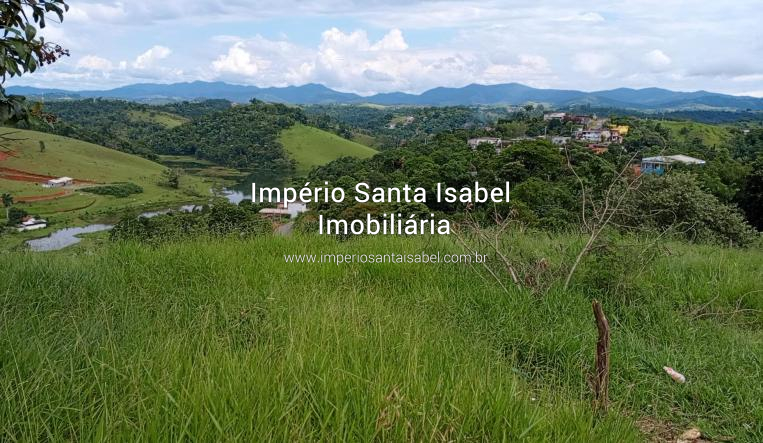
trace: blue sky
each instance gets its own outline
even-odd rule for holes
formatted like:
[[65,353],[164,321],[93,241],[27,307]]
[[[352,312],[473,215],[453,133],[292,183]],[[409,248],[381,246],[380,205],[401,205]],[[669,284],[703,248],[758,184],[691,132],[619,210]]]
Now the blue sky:
[[763,97],[763,11],[758,0],[736,0],[730,2],[651,0],[570,2],[566,0],[535,1],[343,0],[296,1],[192,0],[132,0],[128,1],[70,0],[71,8],[63,23],[50,25],[41,34],[69,49],[72,56],[33,75],[7,83],[71,89],[100,89],[141,82],[220,81],[261,86],[279,86],[320,83],[338,90],[367,94],[392,91],[421,92],[432,87],[517,82],[537,87],[593,90],[620,87],[662,87],[679,90],[706,90]]

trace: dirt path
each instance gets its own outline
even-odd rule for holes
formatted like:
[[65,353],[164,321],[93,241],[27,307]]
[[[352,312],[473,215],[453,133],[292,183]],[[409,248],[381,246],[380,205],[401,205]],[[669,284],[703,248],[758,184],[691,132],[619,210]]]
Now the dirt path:
[[52,194],[44,195],[26,196],[14,198],[17,202],[24,203],[44,201],[51,200],[66,196],[72,194],[72,191],[68,190],[63,190]]
[[[5,167],[0,167],[0,178],[16,181],[21,181],[39,183],[44,183],[51,179],[54,179],[58,177],[47,175],[34,173],[17,169]],[[92,184],[97,182],[90,180],[74,179],[74,184]]]

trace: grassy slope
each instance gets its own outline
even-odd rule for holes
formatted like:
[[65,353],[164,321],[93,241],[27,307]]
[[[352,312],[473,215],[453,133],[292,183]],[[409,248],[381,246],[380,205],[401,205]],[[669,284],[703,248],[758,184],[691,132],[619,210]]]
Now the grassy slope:
[[157,123],[171,129],[189,121],[187,118],[171,113],[160,111],[154,111],[150,112],[146,111],[130,111],[129,114],[131,120],[139,122]]
[[[715,125],[686,121],[677,121],[661,120],[660,124],[669,128],[675,137],[683,139],[688,139],[698,137],[706,144],[710,146],[724,144],[731,136],[725,126],[719,125]],[[687,128],[689,133],[685,136],[680,133],[682,128]]]
[[298,170],[302,172],[307,171],[314,166],[321,165],[343,156],[350,156],[362,158],[373,156],[377,151],[361,144],[342,138],[334,134],[313,127],[297,124],[281,133],[280,140],[289,154],[298,164]]
[[[75,194],[51,201],[18,204],[31,213],[54,218],[50,221],[74,224],[101,216],[107,216],[127,207],[147,207],[184,201],[208,195],[209,186],[196,177],[185,176],[180,190],[173,190],[159,185],[163,166],[143,158],[100,146],[61,136],[31,131],[20,131],[13,136],[22,140],[9,143],[8,147],[16,152],[16,157],[10,157],[0,163],[0,167],[4,167],[53,176],[67,176],[102,183],[128,181],[138,184],[144,188],[143,193],[120,199],[110,196],[99,196]],[[44,195],[60,191],[62,189],[45,189],[38,184],[0,179],[0,189],[15,196]],[[82,207],[84,199],[94,202],[84,211],[65,212],[70,209]],[[39,140],[46,143],[46,152],[39,152]],[[37,237],[46,231],[34,231]],[[4,210],[0,216],[4,218]]]
[[[283,253],[405,253],[454,250],[446,240],[375,237],[340,243],[324,237],[262,238],[246,241],[200,241],[154,248],[117,244],[97,253],[11,254],[0,274],[0,363],[6,370],[0,372],[0,436],[36,441],[50,435],[70,439],[228,440],[422,440],[639,441],[635,420],[646,416],[654,423],[672,423],[678,432],[694,424],[711,437],[734,436],[737,442],[762,441],[763,389],[760,384],[760,357],[763,353],[760,310],[763,252],[671,245],[672,254],[649,266],[633,298],[602,300],[613,329],[611,412],[599,419],[591,416],[586,374],[590,369],[596,334],[587,290],[552,291],[542,297],[513,289],[507,294],[463,265],[347,264],[284,265]],[[522,253],[560,263],[571,240],[518,234],[511,240]],[[676,384],[659,369],[668,363],[687,375],[686,385]]]

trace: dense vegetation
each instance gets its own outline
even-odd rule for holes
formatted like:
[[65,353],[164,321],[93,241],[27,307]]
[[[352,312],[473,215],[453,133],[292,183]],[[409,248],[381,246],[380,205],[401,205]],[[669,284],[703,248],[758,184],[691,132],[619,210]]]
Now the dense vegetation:
[[487,124],[495,119],[509,115],[507,108],[464,107],[383,107],[352,105],[313,105],[304,108],[311,124],[319,128],[332,131],[348,139],[355,133],[365,134],[374,138],[378,147],[398,147],[413,139],[430,137],[434,134],[455,129],[474,128]]
[[[368,160],[344,158],[312,171],[309,178],[319,183],[326,179],[334,185],[344,187],[350,196],[355,183],[366,182],[372,186],[395,187],[407,184],[433,190],[436,183],[459,188],[477,181],[483,186],[503,186],[504,181],[510,181],[512,188],[511,203],[498,205],[489,204],[437,203],[431,194],[426,208],[419,204],[356,203],[348,198],[344,203],[319,206],[318,210],[331,217],[351,219],[359,213],[368,212],[378,214],[393,212],[420,213],[439,211],[458,219],[467,216],[483,223],[492,223],[496,217],[513,219],[528,226],[554,230],[571,228],[576,229],[583,224],[582,216],[592,216],[593,205],[607,194],[618,172],[625,167],[630,159],[628,155],[610,153],[599,157],[583,149],[572,147],[567,156],[555,146],[544,140],[529,140],[520,142],[498,154],[492,146],[483,145],[476,152],[467,147],[464,139],[451,135],[439,135],[430,143],[412,144],[404,148],[390,149]],[[624,201],[615,221],[626,231],[637,229],[669,230],[693,240],[727,243],[748,244],[757,238],[741,216],[731,207],[726,206],[716,197],[701,188],[695,175],[689,171],[661,177],[644,177],[642,186],[627,193],[617,182],[617,191],[622,193]],[[691,225],[690,229],[679,228]]]
[[75,101],[52,101],[45,104],[46,110],[56,116],[57,122],[51,126],[37,124],[32,128],[74,138],[152,159],[156,159],[155,155],[142,139],[153,133],[160,132],[167,128],[167,123],[156,119],[157,111],[150,108],[146,105],[123,101],[113,100],[88,99]]
[[150,217],[136,217],[132,215],[125,216],[110,232],[110,238],[115,241],[124,240],[138,241],[148,244],[157,244],[170,241],[186,240],[202,236],[216,236],[220,237],[231,236],[239,238],[244,238],[259,234],[272,233],[272,223],[257,213],[263,207],[246,201],[239,205],[234,205],[224,201],[217,201],[212,205],[206,205],[198,209],[188,212],[171,212]]
[[169,103],[164,105],[155,106],[156,109],[162,111],[181,116],[190,119],[198,118],[208,114],[229,109],[232,105],[231,101],[220,99],[211,99],[207,100],[190,102],[188,101]]
[[[683,121],[666,121],[614,115],[609,121],[631,127],[623,145],[612,145],[609,152],[600,156],[593,155],[583,144],[573,143],[566,154],[545,141],[532,139],[544,135],[571,135],[574,125],[556,120],[544,121],[542,107],[527,106],[487,124],[467,130],[457,126],[432,137],[413,135],[404,146],[388,150],[370,160],[341,159],[314,171],[309,177],[315,181],[328,180],[349,190],[359,180],[375,186],[401,186],[407,183],[430,189],[438,182],[457,187],[465,186],[477,179],[484,186],[498,185],[507,180],[512,184],[512,203],[503,207],[430,204],[428,208],[387,205],[334,205],[318,208],[329,216],[349,218],[367,210],[377,214],[404,209],[409,212],[441,211],[459,219],[467,208],[471,216],[484,221],[510,216],[528,225],[550,229],[575,228],[581,225],[584,212],[611,185],[614,178],[630,162],[638,162],[642,157],[680,153],[704,159],[708,163],[701,167],[674,167],[674,173],[666,177],[645,177],[642,185],[631,191],[617,221],[628,229],[664,229],[679,230],[690,239],[748,244],[756,237],[739,214],[738,207],[743,210],[748,222],[759,228],[759,175],[753,165],[754,158],[763,155],[762,128],[709,125]],[[497,154],[492,146],[486,145],[474,152],[467,147],[466,138],[475,136],[488,136],[519,140],[526,139]],[[383,110],[367,108],[358,114],[357,124],[374,125],[395,118],[391,108],[375,124],[371,116],[380,116]],[[335,117],[349,112],[349,106],[313,108],[328,109]],[[666,194],[676,197],[669,203]],[[683,230],[678,227],[690,225],[691,229]]]
[[102,195],[110,195],[122,198],[134,194],[141,193],[143,192],[143,188],[136,184],[129,182],[122,183],[114,183],[107,185],[86,187],[81,190],[84,192]]
[[305,122],[305,117],[299,109],[282,105],[254,101],[249,105],[233,107],[227,110],[208,114],[184,124],[155,135],[147,141],[153,151],[160,154],[191,155],[223,165],[242,168],[267,168],[287,171],[294,168],[294,163],[287,155],[283,147],[278,140],[280,132],[298,122]]

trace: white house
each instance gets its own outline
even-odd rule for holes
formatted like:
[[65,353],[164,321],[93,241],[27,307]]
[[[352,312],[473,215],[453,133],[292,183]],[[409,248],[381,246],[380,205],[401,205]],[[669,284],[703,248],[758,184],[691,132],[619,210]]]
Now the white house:
[[583,130],[575,133],[576,138],[582,140],[593,142],[598,142],[607,141],[610,139],[611,133],[609,130]]
[[29,231],[46,228],[47,226],[47,221],[43,219],[36,219],[30,216],[28,216],[23,219],[21,223],[17,225],[17,231],[21,232],[25,231]]
[[65,186],[72,185],[74,181],[74,179],[70,177],[58,177],[60,178],[50,179],[42,186],[49,187],[61,187]]
[[680,154],[676,155],[648,157],[642,159],[640,171],[642,174],[651,173],[660,175],[669,169],[671,165],[678,163],[688,165],[702,165],[706,164],[706,161],[692,157]]
[[477,138],[472,138],[468,140],[468,144],[473,150],[477,149],[479,145],[484,143],[492,145],[495,147],[496,152],[500,153],[503,147],[503,141],[501,138],[489,137],[481,137]]
[[553,113],[548,113],[543,116],[544,121],[557,120],[564,120],[567,114],[564,112],[555,112]]

